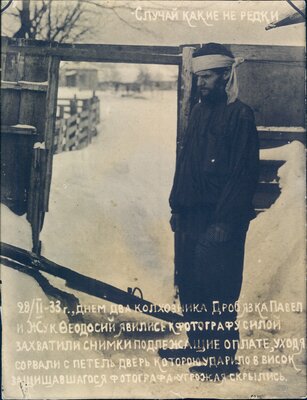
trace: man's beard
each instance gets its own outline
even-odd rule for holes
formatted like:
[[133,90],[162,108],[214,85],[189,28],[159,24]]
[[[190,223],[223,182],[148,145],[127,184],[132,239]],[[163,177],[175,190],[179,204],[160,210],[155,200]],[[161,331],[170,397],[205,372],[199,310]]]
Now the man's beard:
[[227,96],[226,92],[224,87],[220,86],[221,87],[213,88],[215,89],[209,91],[205,94],[202,93],[200,89],[198,89],[201,102],[210,103],[216,103],[221,101],[225,99]]

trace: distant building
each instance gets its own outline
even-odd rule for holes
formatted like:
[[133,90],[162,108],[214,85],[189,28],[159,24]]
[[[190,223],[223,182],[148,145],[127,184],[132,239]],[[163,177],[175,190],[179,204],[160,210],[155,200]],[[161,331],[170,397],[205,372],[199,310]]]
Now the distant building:
[[70,87],[77,87],[82,90],[93,90],[97,89],[98,85],[98,70],[95,66],[88,63],[84,63],[76,64],[76,63],[72,65],[68,64],[61,68],[60,73],[60,85]]
[[177,75],[174,70],[167,67],[154,65],[144,67],[139,65],[131,64],[120,64],[116,65],[112,64],[103,64],[99,70],[99,89],[104,90],[112,90],[129,93],[138,92],[145,90],[151,90],[155,89],[162,90],[169,90],[177,88]]
[[168,67],[153,65],[146,67],[134,64],[122,64],[100,63],[81,62],[79,63],[67,62],[60,65],[60,86],[72,87],[76,87],[82,90],[111,90],[128,93],[138,93],[144,90],[171,90],[177,88],[177,75],[175,71]]

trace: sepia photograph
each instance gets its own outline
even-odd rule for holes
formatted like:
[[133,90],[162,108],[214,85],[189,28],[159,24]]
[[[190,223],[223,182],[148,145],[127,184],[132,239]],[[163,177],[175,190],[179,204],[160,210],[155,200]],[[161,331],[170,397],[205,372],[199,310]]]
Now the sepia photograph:
[[155,399],[302,399],[307,396],[306,367],[306,82],[306,10],[304,1],[190,0],[1,0],[1,398],[18,400]]

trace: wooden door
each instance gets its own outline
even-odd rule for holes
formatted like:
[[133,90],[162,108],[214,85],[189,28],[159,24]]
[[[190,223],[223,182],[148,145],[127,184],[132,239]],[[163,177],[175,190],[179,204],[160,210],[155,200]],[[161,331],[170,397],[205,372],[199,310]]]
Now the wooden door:
[[[19,215],[26,213],[32,228],[33,251],[39,253],[40,249],[39,236],[45,213],[48,209],[48,205],[51,177],[53,150],[53,139],[56,111],[56,104],[58,81],[59,57],[46,55],[46,48],[57,45],[56,43],[2,38],[2,54],[1,111],[1,139],[5,154],[10,154],[11,163],[16,167],[6,169],[6,179],[2,184],[3,195],[0,200],[12,209],[11,210]],[[34,46],[36,48],[35,55],[31,53]]]

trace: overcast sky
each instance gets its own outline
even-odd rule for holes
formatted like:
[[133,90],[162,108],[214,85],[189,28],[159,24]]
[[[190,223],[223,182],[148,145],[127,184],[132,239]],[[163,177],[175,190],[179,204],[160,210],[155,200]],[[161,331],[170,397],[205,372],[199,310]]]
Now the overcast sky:
[[[131,10],[122,10],[121,15],[129,21],[133,26],[143,30],[132,29],[117,21],[115,17],[101,26],[100,33],[101,39],[108,43],[119,43],[162,44],[177,45],[185,43],[201,43],[213,41],[225,43],[290,45],[304,45],[305,35],[305,27],[303,23],[274,29],[266,31],[264,26],[267,26],[271,16],[277,16],[281,18],[285,15],[294,11],[286,1],[280,1],[148,1],[130,2]],[[165,10],[174,10],[177,9],[179,20],[162,20],[164,11],[164,18],[166,18]],[[215,13],[215,21],[209,18],[202,20],[200,16],[206,17],[206,13]],[[304,3],[300,1],[294,3],[302,7]],[[160,16],[153,13],[162,10]],[[231,12],[232,19],[228,19]],[[158,20],[153,20],[156,15]],[[193,19],[195,15],[197,19]]]
[[[192,43],[203,43],[212,41],[224,43],[251,44],[267,44],[303,46],[305,42],[305,27],[303,23],[274,29],[266,31],[265,26],[275,18],[281,18],[285,15],[294,12],[290,5],[284,0],[276,1],[178,1],[111,1],[95,0],[102,5],[108,7],[116,5],[116,12],[105,8],[98,8],[91,6],[90,23],[92,31],[83,38],[81,42],[95,43],[171,45],[176,45]],[[6,14],[3,18],[3,33],[8,35],[13,25],[12,19]],[[73,6],[74,0],[62,0],[56,4]],[[296,6],[303,7],[304,1],[295,1]],[[19,4],[15,0],[15,5]]]

